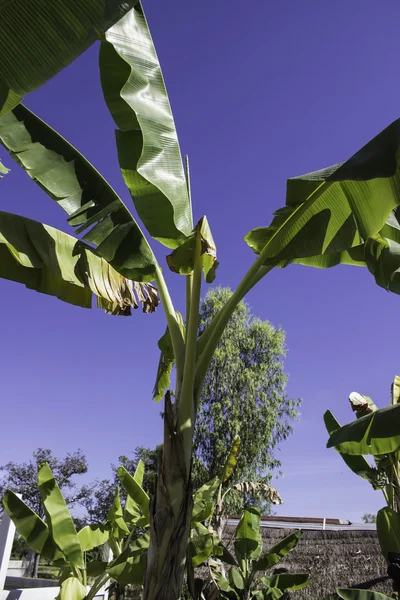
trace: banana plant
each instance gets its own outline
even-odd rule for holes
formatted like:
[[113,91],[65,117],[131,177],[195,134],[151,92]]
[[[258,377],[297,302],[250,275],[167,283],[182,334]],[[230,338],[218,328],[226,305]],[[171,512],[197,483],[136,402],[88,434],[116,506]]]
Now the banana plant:
[[[324,421],[330,437],[327,445],[336,449],[350,469],[367,481],[376,489],[382,490],[387,505],[377,513],[377,531],[382,553],[388,565],[388,574],[392,578],[395,591],[400,592],[400,564],[397,556],[400,552],[400,390],[400,376],[395,376],[391,389],[391,405],[380,410],[370,397],[354,392],[350,394],[349,399],[352,410],[356,413],[356,420],[342,427],[329,410],[324,414]],[[369,463],[364,455],[372,455],[375,467]]]
[[236,530],[234,542],[235,564],[230,568],[227,578],[222,573],[220,564],[215,561],[212,570],[214,581],[220,592],[220,597],[229,600],[248,600],[252,598],[263,600],[277,600],[283,596],[286,591],[295,591],[308,585],[310,578],[309,574],[303,573],[294,574],[288,573],[282,573],[259,577],[257,574],[272,568],[297,545],[302,533],[300,530],[288,536],[273,546],[266,552],[262,554],[262,538],[260,530],[260,512],[254,508],[249,508],[244,511]]
[[[33,550],[59,568],[59,580],[60,590],[57,600],[92,600],[111,577],[121,583],[143,584],[149,538],[148,531],[141,529],[149,525],[147,496],[141,486],[143,475],[143,462],[139,464],[133,477],[122,466],[117,472],[123,487],[134,492],[134,496],[128,494],[124,510],[121,505],[119,491],[117,486],[113,504],[104,523],[88,525],[77,532],[72,518],[58,485],[48,464],[44,463],[38,470],[38,484],[46,520],[45,522],[11,490],[7,490],[2,500],[4,508],[14,523],[18,532]],[[86,552],[108,543],[113,555],[113,560],[91,561]]]
[[[193,500],[191,478],[192,446],[197,407],[206,371],[226,325],[239,301],[270,271],[294,263],[323,269],[343,264],[367,267],[380,286],[399,294],[400,243],[398,166],[400,141],[400,121],[396,121],[343,164],[288,180],[286,206],[277,211],[269,227],[256,227],[245,236],[246,242],[258,256],[240,281],[234,293],[201,336],[197,338],[199,305],[203,273],[206,283],[213,282],[218,264],[216,246],[206,216],[194,225],[188,160],[183,164],[172,112],[158,59],[143,10],[139,0],[87,0],[77,9],[75,0],[38,0],[34,4],[11,0],[0,5],[0,142],[39,187],[67,213],[67,220],[77,235],[71,236],[46,225],[10,213],[0,213],[0,277],[22,283],[29,288],[88,309],[95,294],[98,305],[111,314],[127,315],[141,302],[146,313],[154,311],[160,298],[167,322],[167,332],[160,341],[161,357],[155,387],[155,399],[164,398],[164,441],[155,494],[150,506],[150,543],[144,585],[144,600],[176,600],[180,597],[192,516]],[[88,47],[96,38],[100,38],[100,77],[104,98],[116,125],[116,145],[121,172],[137,213],[151,238],[169,248],[164,273],[146,237],[130,209],[95,168],[70,143],[19,102],[23,96],[47,81]],[[186,278],[186,307],[184,316],[177,312],[164,275],[168,269]],[[175,400],[171,402],[170,378],[173,367],[176,373]]]
[[[189,590],[194,600],[200,600],[206,596],[208,589],[212,595],[215,590],[215,579],[211,570],[212,565],[218,565],[219,574],[225,578],[225,565],[237,566],[236,559],[224,544],[222,539],[224,527],[224,500],[227,494],[233,490],[240,492],[256,489],[258,493],[261,493],[273,503],[280,504],[281,500],[278,492],[270,486],[256,482],[247,482],[236,484],[227,488],[223,494],[223,486],[233,474],[237,463],[240,447],[240,438],[237,434],[233,440],[230,450],[224,464],[221,468],[218,476],[201,487],[194,495],[191,529],[191,534],[187,564],[187,581]],[[204,566],[207,562],[208,573],[205,578],[203,571],[200,577],[195,577],[195,568]]]

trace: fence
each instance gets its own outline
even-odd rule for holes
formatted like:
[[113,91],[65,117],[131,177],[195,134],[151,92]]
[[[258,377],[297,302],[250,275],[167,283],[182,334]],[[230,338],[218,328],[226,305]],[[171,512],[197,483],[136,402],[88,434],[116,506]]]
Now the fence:
[[[43,579],[11,575],[13,569],[10,569],[10,557],[15,534],[15,527],[7,514],[3,512],[0,517],[0,600],[54,600],[59,592],[59,587],[55,586],[54,581]],[[99,600],[108,600],[108,591],[105,589],[98,593],[95,598]]]

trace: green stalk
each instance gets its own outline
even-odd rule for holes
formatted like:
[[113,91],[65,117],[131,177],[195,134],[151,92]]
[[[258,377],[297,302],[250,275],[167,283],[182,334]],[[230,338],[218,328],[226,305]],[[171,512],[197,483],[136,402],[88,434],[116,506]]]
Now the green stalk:
[[185,460],[187,468],[189,470],[191,455],[191,446],[194,423],[194,385],[197,345],[197,338],[201,284],[202,270],[201,247],[201,241],[200,234],[196,233],[194,265],[194,269],[192,277],[192,286],[189,310],[189,319],[187,324],[186,341],[186,347],[182,386],[178,398],[179,405],[178,412],[178,424],[181,431],[183,432],[184,438],[188,438],[188,443],[184,443],[186,454]]
[[115,559],[116,558],[121,554],[121,549],[120,545],[115,538],[111,535],[109,537],[108,543]]
[[[190,310],[192,291],[192,285],[193,281],[192,276],[191,274],[186,276],[186,323],[190,322],[189,321],[190,314]],[[186,341],[187,339],[187,334],[186,336]]]
[[85,600],[91,600],[95,597],[97,593],[104,585],[110,578],[110,575],[104,573],[99,576],[96,579],[94,583],[86,597]]
[[177,380],[179,380],[183,370],[185,345],[179,325],[176,317],[176,313],[170,296],[169,291],[162,273],[161,269],[157,264],[155,277],[162,304],[165,313],[174,352],[177,374]]
[[221,336],[230,318],[238,304],[253,286],[273,268],[273,266],[264,266],[265,258],[264,253],[265,248],[250,268],[228,301],[215,317],[201,337],[199,341],[199,356],[196,369],[195,380],[195,395],[199,397],[206,372]]

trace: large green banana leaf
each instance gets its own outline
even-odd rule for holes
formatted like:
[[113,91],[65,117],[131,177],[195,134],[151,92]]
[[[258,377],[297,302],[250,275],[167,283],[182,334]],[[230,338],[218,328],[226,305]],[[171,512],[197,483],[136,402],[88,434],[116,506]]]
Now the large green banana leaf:
[[250,507],[243,512],[243,513],[236,530],[234,544],[236,557],[240,560],[254,559],[258,557],[262,549],[262,540],[260,530],[260,512],[254,508]]
[[264,554],[259,559],[253,563],[253,571],[263,571],[269,569],[280,561],[284,557],[295,548],[302,535],[302,530],[297,531],[288,535],[273,546]]
[[61,583],[60,591],[56,599],[57,600],[84,600],[87,594],[87,590],[85,586],[75,577],[69,577]]
[[389,553],[400,553],[400,515],[395,511],[388,507],[385,507],[378,511],[376,524],[377,528],[378,537],[382,553],[386,561],[390,564],[389,557]]
[[77,534],[78,538],[82,551],[86,552],[96,547],[104,545],[108,541],[110,533],[109,529],[105,525],[97,524],[93,524],[83,527]]
[[[293,591],[301,589],[307,586],[310,581],[310,574],[306,573],[280,573],[278,574],[261,578],[262,583],[266,586],[268,591],[271,595],[271,599],[280,598],[285,591]],[[277,592],[281,592],[280,596]],[[275,590],[275,595],[273,591],[273,590]]]
[[7,490],[2,500],[4,508],[13,522],[17,531],[33,551],[51,561],[56,565],[61,567],[67,565],[65,557],[59,548],[55,543],[45,522],[13,492],[11,490]]
[[192,213],[189,190],[183,166],[176,129],[159,62],[140,2],[132,10],[107,31],[100,52],[100,73],[105,100],[118,128],[116,135],[119,161],[123,177],[129,189],[140,217],[151,236],[171,248],[177,248],[191,233],[193,228]]
[[135,4],[135,0],[86,0],[79,2],[75,0],[0,0],[0,116],[20,102],[23,96],[42,85],[75,59],[131,8]]
[[0,142],[9,150],[11,155],[40,187],[67,212],[70,224],[76,228],[76,233],[80,234],[86,230],[83,240],[97,246],[97,253],[107,260],[114,268],[125,277],[134,281],[147,282],[154,279],[156,260],[150,247],[135,220],[114,190],[93,166],[68,142],[54,130],[25,107],[20,105],[0,120]]
[[400,404],[396,404],[373,412],[333,431],[328,441],[327,447],[334,447],[341,453],[352,455],[382,455],[394,452],[400,448]]
[[[356,474],[370,482],[376,490],[376,479],[374,475],[377,469],[373,469],[363,455],[351,455],[340,453],[343,460],[350,469]],[[329,410],[324,413],[324,422],[327,430],[330,436],[335,430],[340,429],[340,424]]]
[[142,302],[146,310],[154,309],[157,304],[157,297],[151,284],[138,283],[127,280],[116,271],[88,245],[67,234],[51,227],[21,216],[0,212],[0,277],[25,284],[28,288],[54,296],[66,302],[84,307],[91,308],[93,293],[97,296],[99,305],[110,313],[123,315],[130,314],[131,307],[137,308],[138,301]]
[[125,584],[137,584],[139,585],[143,583],[144,576],[147,560],[147,553],[150,542],[150,534],[147,532],[137,538],[116,558],[107,566],[106,572],[120,583]]
[[118,486],[115,492],[113,503],[111,507],[107,516],[106,522],[110,525],[112,532],[113,537],[121,541],[126,535],[129,535],[130,531],[125,521],[124,516],[123,509],[120,500],[120,494]]
[[400,120],[396,120],[345,163],[289,180],[287,186],[286,206],[275,213],[275,217],[269,227],[253,229],[246,237],[246,241],[258,254],[263,253],[266,265],[285,266],[292,262],[324,268],[340,264],[366,265],[374,275],[378,284],[395,292],[400,291],[400,286],[396,272],[400,265],[400,231],[396,209],[400,204],[400,171],[399,167],[400,129]]
[[[123,517],[126,523],[131,526],[147,526],[149,523],[147,517],[142,516],[139,504],[128,494],[127,495],[123,513]],[[140,460],[136,468],[133,478],[140,488],[142,488],[143,481],[144,475],[144,464],[142,460]]]
[[120,466],[117,471],[117,475],[123,487],[127,493],[136,503],[142,512],[147,525],[150,521],[149,510],[149,504],[150,500],[148,495],[142,487],[138,482],[136,478],[131,476],[127,470],[122,466]]
[[84,568],[84,562],[82,549],[77,534],[73,520],[60,490],[58,485],[48,464],[44,463],[38,470],[38,486],[47,521],[53,540],[62,551],[71,565],[80,568]]

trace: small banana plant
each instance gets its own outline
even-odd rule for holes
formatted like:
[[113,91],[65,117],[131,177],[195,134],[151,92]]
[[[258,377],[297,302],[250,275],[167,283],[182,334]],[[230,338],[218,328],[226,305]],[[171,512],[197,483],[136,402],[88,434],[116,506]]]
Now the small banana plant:
[[[215,592],[223,594],[217,582],[222,581],[223,586],[226,579],[226,565],[233,567],[238,567],[237,559],[222,542],[222,536],[224,525],[224,500],[228,493],[234,490],[241,492],[256,491],[269,499],[273,503],[278,504],[282,502],[279,493],[273,487],[257,482],[244,482],[230,486],[223,492],[223,486],[233,474],[237,463],[240,446],[240,436],[235,436],[226,460],[220,471],[218,476],[201,487],[194,495],[194,506],[192,515],[190,543],[187,564],[187,579],[189,590],[194,600],[201,600],[207,597],[215,598]],[[201,566],[208,563],[208,577],[195,577],[194,569]]]
[[227,576],[223,575],[220,560],[214,561],[211,570],[214,581],[220,592],[220,598],[228,600],[277,600],[283,596],[285,592],[298,590],[308,585],[310,577],[308,573],[281,573],[268,576],[258,576],[261,572],[271,569],[296,546],[302,535],[300,530],[287,536],[272,547],[266,552],[262,554],[262,538],[260,530],[260,512],[254,508],[249,508],[244,511],[235,532],[234,547],[234,564],[230,568]]
[[[112,578],[123,584],[131,583],[142,584],[146,567],[147,549],[149,545],[149,499],[142,487],[144,467],[141,461],[133,477],[121,466],[116,473],[127,494],[124,509],[121,504],[119,490],[117,486],[112,506],[104,523],[85,526],[80,531],[76,531],[75,524],[48,463],[44,463],[38,470],[38,484],[46,520],[44,521],[11,490],[7,490],[2,500],[4,508],[14,523],[18,532],[34,552],[41,555],[59,569],[59,580],[60,590],[57,600],[92,600],[101,588]],[[112,553],[112,560],[92,561],[87,558],[88,551],[108,543]]]

